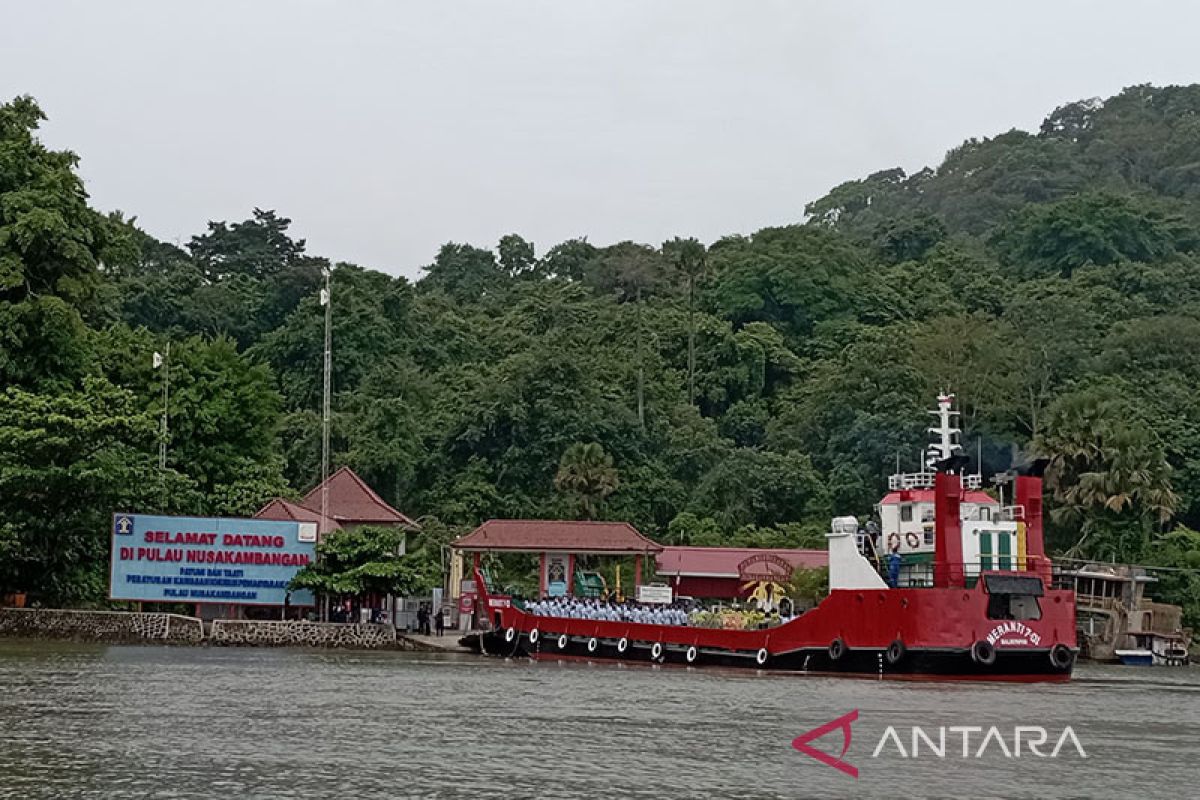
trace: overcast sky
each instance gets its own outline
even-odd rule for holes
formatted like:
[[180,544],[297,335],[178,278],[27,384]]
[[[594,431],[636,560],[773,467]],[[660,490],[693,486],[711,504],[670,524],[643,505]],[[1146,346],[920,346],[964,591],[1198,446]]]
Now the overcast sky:
[[414,277],[448,239],[492,247],[502,234],[519,232],[543,250],[567,238],[586,236],[596,245],[629,239],[656,244],[676,234],[705,239],[801,220],[804,205],[842,181],[896,165],[912,170],[934,163],[965,138],[1036,126],[1056,105],[1142,83],[1190,83],[1200,78],[1200,6],[1175,2],[867,2],[625,1],[335,2],[300,1],[78,2],[7,0],[0,29],[0,95],[33,94],[50,118],[42,137],[49,145],[75,150],[95,206],[135,214],[146,231],[183,244],[209,220],[243,220],[256,205],[289,216],[313,253]]

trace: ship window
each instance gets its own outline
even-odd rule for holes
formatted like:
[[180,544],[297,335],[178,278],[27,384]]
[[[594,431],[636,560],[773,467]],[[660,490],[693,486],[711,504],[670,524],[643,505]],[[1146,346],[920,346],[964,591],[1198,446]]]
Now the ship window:
[[992,594],[989,597],[987,613],[989,619],[1010,620],[1037,620],[1041,618],[1040,606],[1037,597],[1028,595]]
[[900,520],[904,522],[912,521],[913,517],[913,510],[911,504],[902,504],[900,508]]

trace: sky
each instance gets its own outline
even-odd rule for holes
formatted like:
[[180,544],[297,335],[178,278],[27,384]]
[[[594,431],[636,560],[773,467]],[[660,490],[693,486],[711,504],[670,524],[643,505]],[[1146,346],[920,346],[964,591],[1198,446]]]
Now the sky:
[[289,217],[311,253],[415,278],[447,240],[491,247],[506,233],[520,233],[542,252],[560,241],[583,236],[598,246],[628,239],[655,244],[678,234],[705,240],[803,220],[803,207],[841,182],[897,165],[911,171],[934,164],[965,139],[1036,127],[1054,107],[1080,98],[1109,96],[1132,84],[1187,84],[1200,79],[1200,4],[1061,0],[1006,3],[711,0],[466,0],[457,2],[262,0],[129,1],[1,0],[0,99],[30,93],[50,118],[40,134],[48,146],[74,150],[95,207],[135,215],[141,228],[164,240],[184,244],[211,220],[241,220],[259,206]]

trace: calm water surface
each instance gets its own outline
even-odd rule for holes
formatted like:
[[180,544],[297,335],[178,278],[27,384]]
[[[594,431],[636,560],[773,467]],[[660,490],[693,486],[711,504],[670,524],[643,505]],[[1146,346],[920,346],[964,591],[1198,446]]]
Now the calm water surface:
[[[1081,668],[1069,685],[924,684],[598,664],[509,662],[465,656],[48,644],[0,640],[0,798],[326,798],[425,797],[677,798],[1002,797],[1186,798],[1200,796],[1200,669]],[[889,724],[909,739],[911,726],[1000,726],[1011,746],[1013,725],[1042,725],[1056,735],[1070,724],[1088,755],[1084,761],[1069,744],[1058,759],[1007,758],[994,746],[980,759],[961,759],[952,735],[949,757],[901,758],[892,747],[874,759],[871,754]],[[791,749],[793,737],[856,708],[860,713],[846,759],[861,770],[857,781]],[[819,740],[821,749],[840,753],[840,733]]]

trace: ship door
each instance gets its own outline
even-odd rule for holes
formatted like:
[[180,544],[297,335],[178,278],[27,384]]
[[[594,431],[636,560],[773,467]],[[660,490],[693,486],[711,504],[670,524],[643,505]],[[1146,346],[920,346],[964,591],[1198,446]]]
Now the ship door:
[[1006,531],[997,531],[996,535],[998,550],[998,569],[1007,571],[1013,569],[1011,542],[1011,538]]

